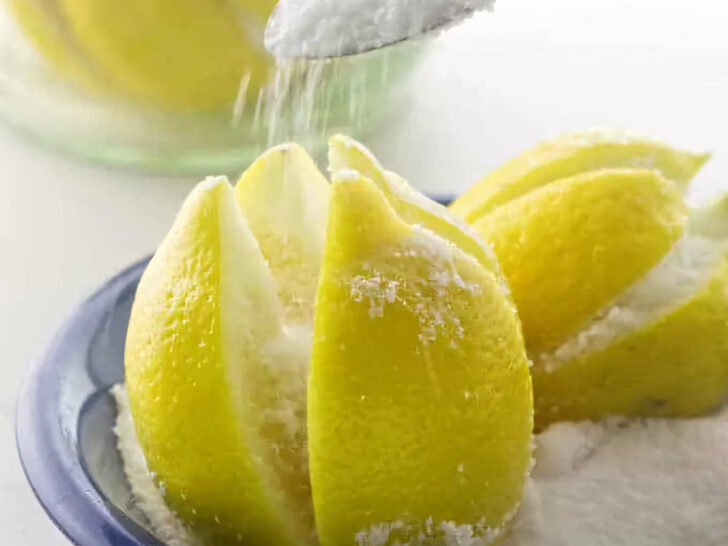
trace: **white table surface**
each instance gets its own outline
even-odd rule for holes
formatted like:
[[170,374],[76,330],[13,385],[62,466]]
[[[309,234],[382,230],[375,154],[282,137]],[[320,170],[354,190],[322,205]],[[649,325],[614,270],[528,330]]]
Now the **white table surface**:
[[[383,162],[425,190],[458,192],[510,156],[539,139],[562,131],[595,126],[625,126],[688,146],[716,150],[716,157],[698,178],[701,189],[728,188],[728,1],[710,0],[500,0],[495,14],[482,16],[446,34],[412,82],[412,107],[368,141]],[[79,164],[35,148],[6,131],[0,133],[0,450],[0,543],[10,545],[60,545],[68,543],[43,514],[26,484],[15,451],[13,433],[13,403],[23,373],[70,310],[106,278],[152,250],[168,228],[176,210],[195,181],[141,176]]]

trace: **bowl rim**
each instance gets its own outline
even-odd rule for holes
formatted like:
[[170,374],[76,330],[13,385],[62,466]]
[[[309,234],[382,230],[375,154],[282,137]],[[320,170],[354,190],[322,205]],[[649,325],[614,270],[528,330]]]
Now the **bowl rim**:
[[[105,544],[120,546],[164,546],[164,544],[126,514],[100,492],[88,474],[79,455],[80,451],[77,431],[69,437],[68,430],[63,427],[58,411],[62,403],[61,396],[62,375],[66,368],[60,364],[69,351],[85,338],[107,311],[120,291],[138,281],[150,259],[150,255],[127,267],[100,287],[74,311],[57,331],[42,356],[32,363],[19,392],[15,410],[15,439],[22,468],[30,486],[45,512],[67,539],[79,546],[99,546]],[[89,383],[89,396],[98,391],[94,385]],[[81,410],[88,397],[79,402]],[[76,429],[80,415],[76,415]]]

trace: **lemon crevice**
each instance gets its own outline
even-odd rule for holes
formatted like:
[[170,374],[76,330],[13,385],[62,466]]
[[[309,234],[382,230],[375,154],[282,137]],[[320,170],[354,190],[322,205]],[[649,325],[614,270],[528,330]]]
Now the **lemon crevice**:
[[584,354],[603,349],[619,338],[644,327],[675,310],[700,292],[715,275],[728,247],[726,241],[706,237],[693,233],[688,233],[679,239],[663,259],[642,278],[595,315],[580,331],[573,335],[551,353],[542,353],[536,361],[550,372]]

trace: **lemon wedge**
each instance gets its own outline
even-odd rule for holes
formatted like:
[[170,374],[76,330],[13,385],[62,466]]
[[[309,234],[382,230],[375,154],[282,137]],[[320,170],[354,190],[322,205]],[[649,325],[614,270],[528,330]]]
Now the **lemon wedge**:
[[565,136],[539,145],[493,172],[451,207],[472,221],[474,229],[494,248],[512,291],[522,322],[527,349],[534,363],[532,368],[536,429],[564,420],[599,419],[609,415],[644,416],[696,416],[717,408],[728,389],[728,344],[724,342],[728,325],[726,298],[726,236],[728,232],[728,198],[699,210],[689,210],[682,196],[686,184],[709,156],[684,152],[655,141],[615,133],[593,132]]
[[329,170],[332,174],[342,170],[355,170],[371,180],[387,197],[391,204],[404,220],[410,223],[419,223],[446,239],[460,246],[492,271],[500,273],[497,259],[491,248],[483,243],[478,234],[465,222],[453,214],[445,207],[429,199],[411,187],[405,179],[393,172],[386,170],[366,147],[352,138],[342,135],[336,135],[329,140]]
[[425,226],[405,219],[404,209],[419,218],[429,218],[428,207],[416,213],[370,179],[352,169],[335,171],[327,237],[316,306],[314,345],[309,381],[308,416],[310,471],[318,534],[321,545],[428,543],[432,541],[475,541],[489,543],[501,536],[520,501],[531,458],[532,400],[528,366],[517,317],[494,273],[462,247]]

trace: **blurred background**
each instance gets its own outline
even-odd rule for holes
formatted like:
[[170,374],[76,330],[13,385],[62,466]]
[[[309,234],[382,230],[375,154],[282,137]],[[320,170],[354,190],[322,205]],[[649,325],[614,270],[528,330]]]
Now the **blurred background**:
[[[346,131],[363,140],[386,165],[429,194],[456,195],[506,159],[539,140],[565,131],[595,127],[625,127],[684,146],[715,151],[714,160],[700,173],[694,193],[697,199],[728,185],[728,3],[717,0],[551,0],[498,0],[494,14],[483,14],[433,40],[349,60],[289,70],[270,85],[271,63],[260,50],[260,32],[273,2],[237,0],[246,36],[229,31],[229,14],[208,13],[204,18],[192,7],[206,4],[203,0],[126,2],[91,0],[3,0],[0,21],[0,218],[0,432],[0,524],[6,544],[66,544],[35,503],[22,475],[12,440],[13,399],[24,371],[71,309],[107,278],[154,249],[169,226],[184,196],[204,173],[236,176],[268,145],[294,136],[318,154],[325,139],[332,131]],[[300,112],[313,112],[313,120],[299,117]]]

